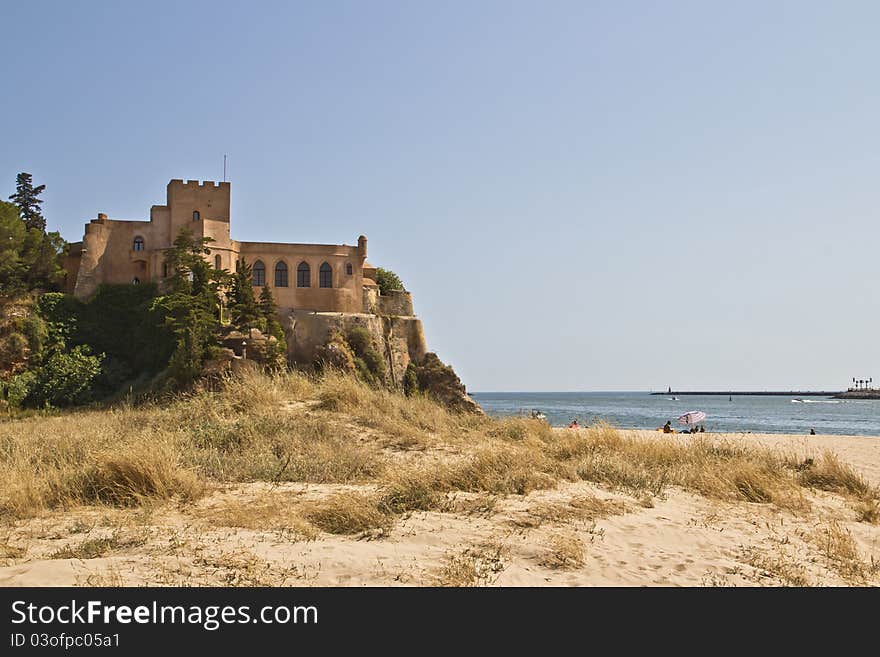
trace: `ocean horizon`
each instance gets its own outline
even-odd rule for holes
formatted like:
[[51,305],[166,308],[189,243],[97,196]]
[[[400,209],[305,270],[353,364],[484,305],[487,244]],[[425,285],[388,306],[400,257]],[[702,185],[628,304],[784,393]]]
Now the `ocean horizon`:
[[799,399],[793,396],[733,395],[730,399],[723,395],[688,395],[675,399],[670,394],[651,394],[662,391],[569,391],[513,392],[483,391],[469,393],[488,415],[499,417],[527,415],[533,410],[542,412],[552,426],[566,426],[576,417],[581,425],[604,421],[620,428],[656,429],[669,420],[678,428],[684,428],[675,421],[679,416],[691,411],[704,411],[707,416],[702,425],[710,432],[772,433],[809,434],[811,429],[820,434],[880,436],[880,400],[839,400],[827,398]]

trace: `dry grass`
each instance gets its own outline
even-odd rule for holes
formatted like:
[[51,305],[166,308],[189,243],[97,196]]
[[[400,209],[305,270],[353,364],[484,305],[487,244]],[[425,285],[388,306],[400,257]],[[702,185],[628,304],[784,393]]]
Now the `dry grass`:
[[306,540],[315,540],[319,531],[302,516],[292,496],[269,493],[257,499],[231,502],[220,507],[209,509],[201,515],[211,526],[234,527],[263,531],[283,532],[288,538],[296,538]]
[[547,502],[537,504],[529,509],[530,514],[539,518],[543,521],[560,522],[567,522],[572,520],[585,521],[590,521],[615,515],[622,515],[628,511],[626,504],[620,500],[606,500],[588,495],[584,495],[571,498],[566,503]]
[[[320,534],[386,536],[402,513],[424,512],[492,516],[497,499],[560,487],[565,482],[587,481],[632,495],[640,506],[648,509],[672,486],[714,500],[774,506],[803,514],[810,508],[808,494],[818,489],[844,499],[861,522],[878,523],[880,494],[857,473],[830,453],[812,461],[801,461],[746,443],[725,443],[704,438],[687,441],[659,436],[648,439],[601,424],[578,431],[554,431],[542,422],[520,418],[502,420],[452,413],[424,397],[407,398],[331,372],[320,380],[294,373],[271,376],[248,372],[212,390],[204,390],[166,403],[24,418],[0,423],[0,514],[7,522],[82,505],[136,510],[167,502],[188,503],[214,489],[234,482],[269,482],[269,492],[256,500],[235,502],[201,512],[201,520],[217,526],[284,532],[295,540],[319,538]],[[532,502],[520,518],[527,529],[549,523],[595,522],[602,518],[643,509],[591,496],[580,496],[568,501]],[[437,580],[450,586],[490,583],[504,565],[498,553],[483,546],[450,556]],[[846,532],[839,528],[815,540],[831,565],[851,581],[867,581],[873,566],[847,547]],[[306,502],[294,501],[274,490],[278,483],[350,484],[353,490]],[[583,542],[560,533],[547,550],[557,555],[555,568],[577,567],[583,560]],[[119,542],[89,536],[55,555],[82,559],[121,549]],[[800,585],[799,573],[783,563],[762,555],[754,565],[785,583]],[[0,558],[16,558],[17,551],[0,547]]]
[[873,524],[880,524],[880,502],[875,499],[857,499],[851,504],[854,510],[858,521]]
[[811,538],[825,558],[828,568],[836,572],[850,584],[865,585],[870,578],[880,572],[880,562],[876,562],[873,557],[867,563],[863,558],[850,532],[835,521],[829,521],[820,526]]
[[146,537],[142,535],[124,536],[116,532],[109,536],[86,539],[75,545],[69,545],[51,554],[48,558],[55,559],[78,559],[85,560],[99,558],[111,552],[143,545],[146,541]]
[[0,542],[0,560],[8,560],[22,558],[25,554],[27,549],[20,547],[11,545],[6,541]]
[[539,564],[550,569],[572,570],[582,567],[585,561],[585,547],[583,541],[575,535],[567,534],[555,534],[549,537],[546,550],[539,560]]
[[809,459],[799,464],[797,468],[799,471],[798,480],[801,486],[849,495],[866,500],[877,499],[880,495],[876,489],[870,486],[864,478],[856,472],[847,464],[841,462],[836,455],[829,451],[825,451],[817,462]]
[[339,493],[321,501],[303,505],[302,512],[305,519],[321,530],[333,534],[360,534],[366,532],[375,532],[379,535],[387,534],[393,523],[392,516],[380,509],[378,500],[374,496],[358,493]]
[[458,554],[447,555],[441,568],[435,577],[434,585],[445,587],[470,587],[491,585],[497,580],[504,568],[505,560],[508,555],[508,550],[502,543],[495,541],[489,541],[483,544],[472,547]]
[[744,554],[745,561],[756,569],[758,575],[763,578],[768,578],[785,586],[806,587],[811,585],[805,569],[797,560],[787,553],[780,550],[773,554],[752,549],[745,549]]

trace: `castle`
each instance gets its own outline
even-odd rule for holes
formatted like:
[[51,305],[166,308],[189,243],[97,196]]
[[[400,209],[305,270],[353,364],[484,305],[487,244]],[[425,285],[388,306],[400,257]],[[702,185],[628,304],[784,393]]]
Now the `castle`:
[[371,311],[371,291],[376,289],[376,269],[366,262],[367,239],[360,235],[356,246],[237,241],[230,237],[230,183],[174,179],[168,183],[166,205],[152,205],[149,221],[114,220],[102,213],[86,225],[82,242],[72,243],[65,263],[68,291],[81,299],[90,296],[101,283],[120,284],[154,282],[161,284],[168,274],[163,252],[170,247],[181,229],[189,228],[195,236],[211,239],[209,261],[218,269],[233,271],[242,257],[253,267],[253,284],[259,288],[268,283],[281,309],[307,309],[315,311],[358,312]]
[[370,330],[377,345],[383,345],[392,378],[399,382],[408,363],[412,360],[419,362],[427,351],[420,320],[414,316],[411,295],[403,290],[381,294],[376,283],[376,268],[366,262],[368,240],[361,234],[355,246],[237,241],[230,236],[230,183],[173,179],[167,184],[166,205],[152,205],[149,221],[115,220],[102,213],[85,225],[84,240],[71,244],[64,263],[67,291],[79,298],[90,297],[101,284],[135,284],[154,282],[160,286],[168,275],[164,253],[170,247],[182,228],[189,228],[196,237],[211,238],[205,258],[216,268],[234,271],[241,258],[253,267],[253,285],[259,288],[268,283],[279,308],[279,314],[287,336],[290,361],[309,362],[334,332],[361,326]]

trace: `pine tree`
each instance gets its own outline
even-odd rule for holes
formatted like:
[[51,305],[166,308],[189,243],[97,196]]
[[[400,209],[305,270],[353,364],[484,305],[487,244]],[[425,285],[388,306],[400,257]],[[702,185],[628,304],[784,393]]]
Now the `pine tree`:
[[171,248],[165,251],[165,261],[171,274],[169,278],[169,293],[156,302],[165,311],[165,322],[176,338],[176,347],[169,364],[170,374],[180,386],[188,384],[199,375],[203,363],[215,341],[215,333],[219,325],[219,281],[216,275],[217,271],[204,258],[204,254],[210,254],[209,243],[211,238],[196,238],[189,229],[185,228],[180,231]]
[[232,324],[241,331],[246,331],[252,328],[265,329],[265,319],[256,300],[253,289],[252,267],[242,258],[238,264],[237,271],[233,274],[230,298],[230,311]]
[[45,233],[46,222],[40,211],[42,200],[38,197],[45,189],[45,185],[33,186],[31,173],[22,172],[17,175],[16,192],[9,197],[20,209],[22,219],[27,229],[36,228]]
[[287,344],[284,330],[278,318],[278,308],[267,282],[262,288],[259,300],[259,309],[265,321],[265,330],[267,334],[276,338],[277,342],[273,343],[267,355],[267,362],[274,367],[283,367],[286,361]]
[[259,299],[259,307],[260,311],[267,321],[274,319],[276,319],[278,308],[268,284],[264,284]]

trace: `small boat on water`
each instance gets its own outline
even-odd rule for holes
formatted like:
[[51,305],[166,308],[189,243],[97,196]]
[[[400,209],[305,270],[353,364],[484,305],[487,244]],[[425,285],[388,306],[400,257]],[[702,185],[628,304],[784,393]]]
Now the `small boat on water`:
[[670,401],[679,401],[679,398],[678,398],[674,396],[670,398],[667,399]]

